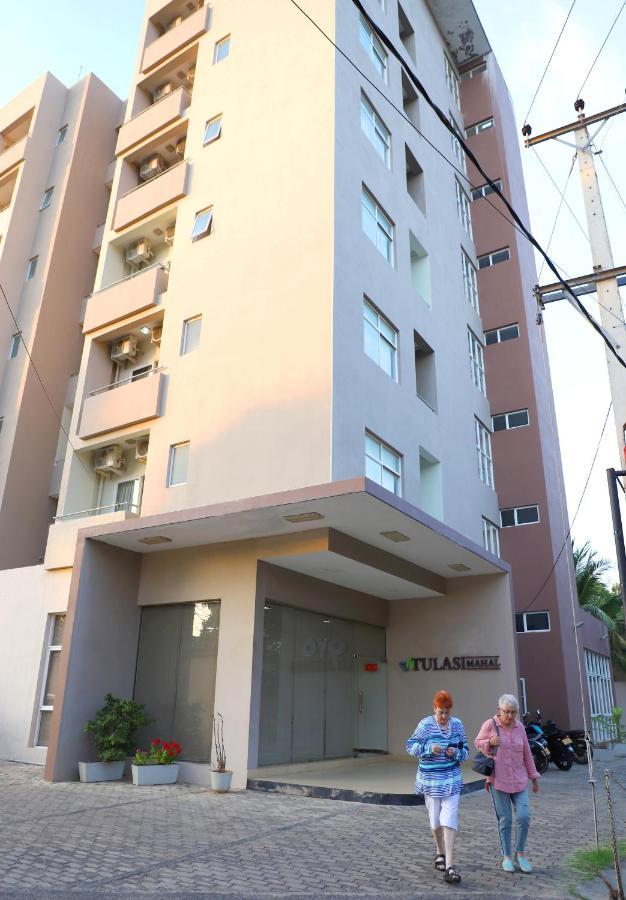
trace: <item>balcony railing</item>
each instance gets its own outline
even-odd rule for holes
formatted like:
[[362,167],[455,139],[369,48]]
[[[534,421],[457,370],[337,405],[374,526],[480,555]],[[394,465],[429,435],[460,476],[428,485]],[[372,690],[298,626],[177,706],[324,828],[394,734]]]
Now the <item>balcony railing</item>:
[[83,332],[86,333],[113,323],[134,314],[157,306],[160,295],[167,290],[168,280],[168,269],[160,263],[155,263],[93,293],[88,299],[83,322]]
[[28,136],[25,137],[13,144],[3,149],[0,153],[0,176],[3,175],[25,158],[26,149],[28,141]]
[[144,50],[141,67],[142,74],[152,70],[164,60],[203,35],[209,29],[210,13],[210,7],[206,5],[198,9],[185,18],[179,25],[171,29],[148,45]]
[[120,155],[158,131],[181,118],[185,110],[191,102],[191,95],[185,88],[180,87],[138,113],[121,126],[119,133],[116,149],[116,156]]
[[139,515],[140,511],[140,507],[130,501],[121,501],[113,504],[60,515],[54,517],[54,522],[68,521],[74,519],[91,517],[116,512],[125,512],[134,515]]
[[107,386],[85,397],[78,432],[80,438],[85,439],[138,424],[161,415],[160,405],[164,372],[160,370],[153,370],[154,377],[139,377],[126,379],[124,383]]
[[147,371],[132,375],[127,378],[121,379],[108,385],[89,392],[88,396],[91,397],[116,389],[122,386],[151,376],[165,370],[165,366],[159,366],[161,367],[152,368]]
[[166,206],[184,197],[187,191],[187,180],[188,164],[187,160],[182,160],[151,179],[140,184],[119,198],[115,212],[113,225],[114,231],[119,231]]

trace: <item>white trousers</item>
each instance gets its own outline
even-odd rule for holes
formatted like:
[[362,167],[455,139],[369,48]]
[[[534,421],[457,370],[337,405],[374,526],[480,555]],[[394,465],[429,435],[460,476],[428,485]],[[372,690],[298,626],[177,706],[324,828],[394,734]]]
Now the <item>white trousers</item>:
[[458,807],[460,794],[459,793],[442,798],[425,796],[425,804],[427,808],[429,816],[431,828],[435,830],[442,826],[450,828],[456,831],[458,827]]

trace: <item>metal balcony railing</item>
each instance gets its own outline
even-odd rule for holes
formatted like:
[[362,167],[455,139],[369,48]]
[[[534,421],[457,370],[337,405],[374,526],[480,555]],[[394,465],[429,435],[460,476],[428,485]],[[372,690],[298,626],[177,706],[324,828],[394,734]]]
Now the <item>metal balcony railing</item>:
[[147,371],[134,374],[128,377],[92,391],[87,394],[90,397],[98,395],[128,384],[151,376],[165,370],[166,366],[160,366]]

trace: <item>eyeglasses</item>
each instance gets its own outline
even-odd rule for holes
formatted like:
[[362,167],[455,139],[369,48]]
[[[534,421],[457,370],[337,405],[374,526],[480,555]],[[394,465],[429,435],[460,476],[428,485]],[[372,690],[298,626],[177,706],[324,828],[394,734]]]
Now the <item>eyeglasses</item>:
[[500,708],[499,711],[501,715],[509,716],[513,717],[517,716],[517,710],[511,709],[504,709]]

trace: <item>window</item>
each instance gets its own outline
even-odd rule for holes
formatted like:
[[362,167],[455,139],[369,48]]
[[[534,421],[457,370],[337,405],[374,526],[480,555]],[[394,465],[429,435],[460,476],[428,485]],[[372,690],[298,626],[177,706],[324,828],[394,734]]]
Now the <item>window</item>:
[[48,208],[51,204],[51,199],[54,191],[54,187],[49,187],[44,193],[41,203],[40,207],[40,211]]
[[17,356],[19,349],[21,341],[21,332],[16,332],[18,333],[13,334],[11,340],[8,358],[13,359]]
[[461,250],[462,262],[463,282],[465,295],[469,302],[476,312],[480,314],[479,305],[477,283],[477,273],[475,267],[463,249]]
[[493,128],[494,122],[493,116],[469,126],[465,130],[465,134],[467,138]]
[[364,345],[365,353],[382,369],[395,380],[397,380],[397,346],[398,332],[388,321],[368,300],[364,298],[363,305]]
[[437,408],[436,385],[435,355],[432,347],[414,330],[415,360],[416,390],[417,396],[427,404],[434,412]]
[[138,514],[140,510],[143,485],[143,477],[139,477],[130,480],[117,482],[116,495],[115,511],[133,512]]
[[202,315],[198,315],[184,321],[181,340],[180,355],[185,355],[196,350],[199,344],[202,322]]
[[417,92],[402,68],[401,76],[403,103],[403,110],[406,117],[417,129],[420,125],[419,106],[419,102]]
[[426,214],[426,200],[425,195],[424,172],[407,145],[405,145],[406,179],[408,194],[419,208],[423,214]]
[[[455,163],[457,168],[464,173],[467,173],[465,153],[456,135],[450,133],[453,155],[452,163]],[[454,121],[451,113],[449,119],[454,126],[458,131],[458,127]]]
[[407,15],[401,5],[398,2],[398,13],[399,35],[401,41],[410,58],[415,62],[416,60],[415,37],[414,30]]
[[197,213],[196,214],[194,225],[192,230],[191,237],[194,241],[206,236],[211,232],[213,213],[213,208],[210,207]]
[[57,146],[64,142],[67,134],[68,126],[67,124],[60,128],[57,134],[56,143],[55,145]]
[[214,64],[218,63],[225,59],[229,56],[230,42],[230,36],[227,36],[215,44],[214,57]]
[[26,280],[31,280],[34,276],[36,269],[38,260],[38,256],[29,259],[26,276]]
[[385,258],[393,265],[393,224],[369,192],[363,186],[362,191],[362,226],[365,233]]
[[460,80],[462,81],[470,79],[476,77],[486,71],[487,67],[486,62],[483,62],[470,69],[465,71],[460,74]]
[[468,331],[468,339],[470,363],[472,380],[476,387],[486,396],[486,388],[484,367],[483,348],[479,340],[470,328]]
[[131,382],[145,378],[153,369],[152,364],[147,364],[133,369],[130,379]]
[[529,506],[504,509],[500,511],[502,527],[511,527],[535,523],[539,522],[539,513],[537,504]]
[[401,495],[401,456],[390,447],[376,438],[368,432],[365,432],[365,473],[366,477],[399,496]]
[[486,268],[508,260],[510,259],[510,251],[508,247],[506,247],[478,257],[478,263],[479,269]]
[[388,56],[383,46],[373,31],[369,24],[361,15],[360,20],[359,38],[362,46],[380,75],[386,82],[387,74]]
[[597,741],[610,739],[614,736],[607,730],[604,719],[595,719],[596,716],[611,717],[614,703],[610,662],[607,656],[585,649],[585,663],[591,710],[593,734],[593,739]]
[[203,140],[203,146],[204,146],[218,139],[221,135],[222,116],[217,116],[206,122]]
[[47,623],[40,696],[38,706],[34,745],[38,746],[47,747],[49,743],[51,722],[56,694],[59,682],[59,666],[65,620],[65,615],[50,615]]
[[456,105],[460,106],[459,84],[459,80],[449,59],[445,53],[444,56],[444,64],[446,81],[450,92],[455,101]]
[[[494,193],[494,191],[490,184],[485,184],[472,190],[471,196],[473,201],[482,197],[486,197]],[[500,190],[502,190],[502,183],[500,179],[494,179],[493,184]]]
[[511,340],[519,337],[519,325],[515,322],[514,324],[491,330],[485,332],[485,343],[489,345]]
[[186,483],[187,479],[187,475],[189,451],[189,441],[171,445],[170,447],[167,478],[167,486],[174,486]]
[[470,200],[458,180],[459,179],[455,179],[455,187],[457,206],[457,210],[460,221],[464,229],[470,238],[473,239],[472,231],[470,207]]
[[493,431],[509,430],[529,425],[529,414],[527,409],[515,411],[492,416]]
[[516,630],[518,633],[533,632],[545,632],[550,631],[550,617],[548,611],[520,613],[515,615],[516,625]]
[[482,517],[482,522],[483,542],[485,549],[492,553],[493,555],[498,556],[500,555],[499,541],[499,530],[497,526],[487,518]]
[[479,419],[475,418],[475,430],[476,446],[478,458],[478,467],[480,480],[488,486],[494,488],[494,483],[493,466],[490,439],[490,432]]
[[362,92],[361,97],[361,128],[380,157],[388,168],[390,167],[390,133],[384,123],[380,118],[366,96]]
[[410,268],[411,274],[411,283],[413,287],[427,306],[432,307],[432,299],[429,255],[411,231],[409,233]]

